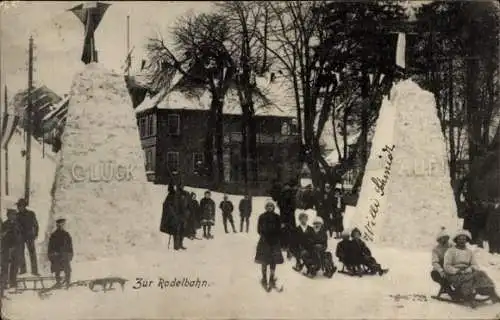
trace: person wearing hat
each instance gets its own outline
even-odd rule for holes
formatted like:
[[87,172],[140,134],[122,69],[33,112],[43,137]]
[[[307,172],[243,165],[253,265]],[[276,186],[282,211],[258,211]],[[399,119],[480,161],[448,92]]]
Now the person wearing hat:
[[215,223],[215,202],[211,198],[211,193],[208,189],[204,194],[204,198],[200,200],[201,220],[201,224],[203,228],[203,238],[208,239],[213,239],[211,232],[212,227]]
[[48,257],[51,264],[51,272],[55,273],[56,283],[57,287],[62,285],[60,272],[63,271],[65,276],[64,284],[65,283],[67,289],[70,285],[71,275],[71,268],[70,263],[73,257],[73,250],[72,239],[69,233],[64,228],[66,220],[62,218],[56,220],[56,230],[50,235],[48,246]]
[[489,296],[493,303],[500,303],[500,298],[495,290],[495,286],[493,282],[484,271],[480,270],[473,251],[466,246],[467,242],[471,242],[472,238],[470,232],[465,230],[459,230],[453,238],[455,246],[448,249],[445,254],[443,264],[446,277],[459,295],[473,308],[478,304],[474,297],[478,294]]
[[432,253],[432,267],[431,276],[432,280],[440,284],[446,294],[447,293],[450,297],[454,298],[454,293],[449,283],[446,279],[446,275],[443,266],[444,262],[444,258],[446,251],[452,246],[449,242],[450,236],[446,229],[442,226],[441,230],[436,237],[437,245],[433,248]]
[[292,268],[297,271],[301,271],[304,265],[302,257],[306,254],[306,250],[308,245],[309,239],[314,231],[313,231],[312,227],[307,224],[308,220],[308,215],[304,212],[300,212],[298,217],[299,225],[295,228],[292,240],[291,251],[296,260],[296,265]]
[[248,193],[246,194],[245,194],[243,199],[241,199],[239,203],[240,221],[240,232],[244,232],[244,225],[246,225],[246,233],[250,232],[249,231],[249,219],[251,215],[252,211],[252,201]]
[[3,287],[7,287],[7,283],[12,288],[17,288],[17,277],[20,251],[20,247],[23,243],[23,240],[20,226],[17,219],[17,214],[15,209],[7,209],[7,220],[2,223],[1,238],[1,279]]
[[17,210],[18,208],[17,217],[20,226],[24,244],[21,246],[20,259],[20,274],[26,273],[25,247],[28,247],[28,252],[30,259],[31,273],[34,275],[39,276],[38,271],[37,258],[35,245],[35,241],[38,236],[39,228],[35,213],[32,211],[27,209],[27,201],[24,199],[19,199],[17,203]]
[[230,201],[227,194],[223,194],[223,201],[220,202],[219,209],[220,209],[222,214],[223,222],[224,229],[226,234],[229,233],[227,223],[229,222],[231,226],[233,233],[237,233],[235,227],[233,215],[234,207],[233,203]]
[[337,185],[333,193],[332,205],[333,205],[332,229],[336,234],[337,239],[341,237],[341,234],[344,229],[343,226],[343,216],[345,211],[346,205],[342,194],[342,190]]
[[308,238],[309,242],[303,259],[307,268],[306,275],[315,276],[321,267],[321,260],[325,255],[328,245],[328,236],[324,227],[324,223],[322,217],[316,216],[313,221],[313,231]]
[[[281,250],[281,220],[279,215],[275,211],[275,206],[272,201],[268,201],[265,206],[265,212],[258,217],[257,231],[260,237],[256,249],[255,262],[261,265],[261,269],[262,277],[261,282],[262,286],[268,290],[276,285],[276,281],[275,272],[277,264],[282,264],[284,260]],[[268,281],[267,272],[268,265],[270,270],[270,276]]]
[[354,228],[351,232],[351,236],[353,240],[352,252],[353,264],[358,265],[362,265],[367,267],[370,274],[374,274],[377,273],[381,276],[389,271],[387,269],[383,269],[381,266],[372,255],[370,250],[361,238],[361,232],[358,228]]

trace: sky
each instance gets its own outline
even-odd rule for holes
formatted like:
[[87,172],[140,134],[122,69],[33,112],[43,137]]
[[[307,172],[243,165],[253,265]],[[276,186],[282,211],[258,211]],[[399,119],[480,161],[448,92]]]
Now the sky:
[[[15,93],[27,87],[28,75],[28,43],[31,34],[35,45],[34,78],[35,84],[44,84],[61,96],[69,92],[74,74],[84,66],[80,59],[83,45],[84,32],[83,25],[75,15],[67,10],[82,2],[58,1],[37,2],[33,1],[14,1],[1,3],[0,38],[2,92],[4,84],[8,86],[9,98]],[[98,52],[99,62],[109,69],[119,72],[124,63],[126,52],[126,17],[130,14],[131,34],[131,47],[134,47],[133,58],[133,68],[137,68],[145,54],[144,47],[149,37],[154,37],[159,33],[168,38],[170,28],[174,26],[178,18],[190,12],[196,13],[209,11],[213,8],[211,2],[201,2],[165,1],[161,2],[145,1],[103,1],[111,4],[104,16],[95,34],[96,45]],[[421,1],[411,1],[406,4],[411,7],[421,5]]]
[[[14,93],[27,87],[28,77],[28,50],[29,36],[33,36],[35,46],[34,77],[35,83],[44,84],[61,96],[69,92],[74,74],[84,67],[80,59],[83,45],[84,31],[83,25],[75,15],[66,10],[82,2],[56,1],[41,2],[17,1],[10,3],[3,3],[1,9],[0,29],[1,35],[2,87],[7,84],[9,97],[12,97]],[[144,47],[149,37],[154,37],[158,32],[168,38],[168,29],[175,25],[178,18],[192,11],[193,13],[211,10],[211,4],[206,2],[192,2],[170,1],[159,2],[145,1],[136,1],[119,2],[103,1],[111,4],[104,16],[95,34],[95,41],[98,52],[99,62],[109,69],[119,71],[123,65],[126,54],[126,17],[130,14],[131,34],[131,47],[134,47],[133,58],[134,67],[139,65],[145,54]]]

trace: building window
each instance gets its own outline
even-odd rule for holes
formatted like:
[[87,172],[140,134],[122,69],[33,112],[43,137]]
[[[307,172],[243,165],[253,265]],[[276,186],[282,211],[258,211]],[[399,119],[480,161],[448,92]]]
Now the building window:
[[141,117],[140,119],[139,117],[138,123],[140,135],[141,138],[144,138],[146,135],[146,117]]
[[180,133],[180,119],[179,115],[173,114],[169,114],[167,117],[167,131],[169,135],[179,135]]
[[155,171],[155,158],[156,154],[155,151],[155,147],[149,147],[144,150],[145,152],[145,167],[146,171]]
[[139,119],[138,124],[140,132],[140,138],[144,138],[156,135],[156,118],[155,114],[150,114],[145,116],[144,116]]
[[172,173],[180,171],[179,170],[179,153],[177,152],[167,152],[167,166],[168,170]]
[[204,155],[205,154],[196,152],[194,153],[193,154],[193,171],[199,173],[201,168],[203,167],[204,161]]

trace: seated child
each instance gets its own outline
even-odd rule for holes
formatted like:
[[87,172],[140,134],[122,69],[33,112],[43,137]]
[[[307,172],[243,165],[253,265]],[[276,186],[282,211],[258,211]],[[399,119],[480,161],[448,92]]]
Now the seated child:
[[443,227],[437,236],[435,240],[439,243],[432,249],[432,267],[431,276],[432,280],[440,284],[446,294],[447,293],[450,297],[454,298],[454,293],[449,283],[446,279],[445,271],[443,267],[444,261],[444,257],[446,252],[451,246],[449,242],[450,236]]
[[350,230],[344,230],[341,235],[343,239],[337,244],[336,251],[336,255],[340,262],[346,267],[349,272],[356,272],[355,267],[356,267],[353,263],[352,254],[352,250],[353,242],[350,238]]
[[354,265],[363,265],[367,267],[369,273],[373,274],[377,273],[381,276],[389,271],[386,269],[382,269],[381,265],[372,257],[370,249],[366,245],[361,238],[361,233],[358,228],[354,228],[351,233],[352,241],[352,257]]
[[299,225],[295,229],[292,238],[292,243],[291,250],[293,255],[296,259],[296,265],[292,268],[297,271],[301,271],[304,265],[302,258],[305,254],[308,244],[309,238],[313,232],[313,228],[307,225],[308,216],[305,212],[301,212],[298,217],[299,221]]
[[323,227],[323,219],[320,217],[315,217],[313,224],[313,231],[308,238],[308,244],[306,248],[306,251],[303,257],[307,270],[307,274],[314,276],[321,267],[322,256],[324,258],[327,247],[327,242],[328,238],[326,230]]

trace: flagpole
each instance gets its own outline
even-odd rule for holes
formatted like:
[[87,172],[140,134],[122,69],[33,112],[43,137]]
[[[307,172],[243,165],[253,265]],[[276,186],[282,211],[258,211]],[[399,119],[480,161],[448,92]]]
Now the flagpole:
[[127,15],[127,23],[126,27],[127,33],[127,76],[131,75],[130,74],[131,61],[130,44],[130,17],[131,16]]
[[[5,147],[4,153],[5,161],[5,195],[9,195],[9,176],[8,149],[8,143]],[[7,116],[8,97],[7,96],[7,86],[5,86],[4,95],[4,117]]]

